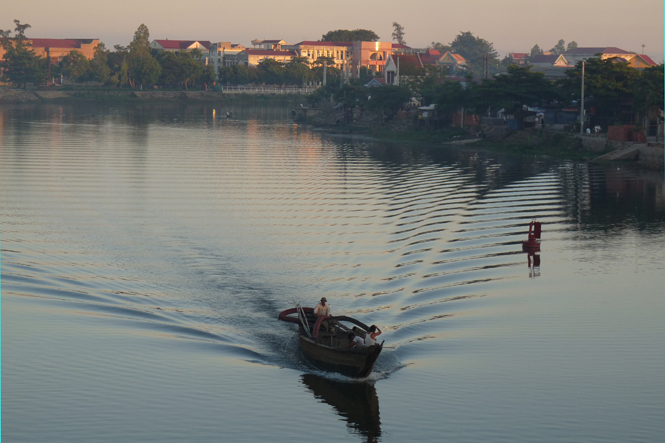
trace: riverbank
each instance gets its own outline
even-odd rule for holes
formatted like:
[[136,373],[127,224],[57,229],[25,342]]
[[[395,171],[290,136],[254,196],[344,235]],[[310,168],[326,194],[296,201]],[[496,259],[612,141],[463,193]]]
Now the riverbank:
[[662,142],[651,140],[647,143],[637,143],[609,141],[605,135],[597,136],[589,136],[570,133],[557,126],[543,128],[522,130],[510,130],[503,126],[480,125],[465,128],[455,127],[445,127],[438,129],[417,128],[413,119],[399,115],[391,120],[383,120],[380,115],[365,112],[354,117],[352,123],[344,123],[345,117],[344,113],[327,110],[305,121],[321,131],[338,134],[360,135],[393,142],[411,142],[447,145],[472,145],[472,149],[479,149],[524,157],[539,156],[577,161],[616,162],[654,170],[664,170],[665,154]]
[[300,94],[288,94],[230,93],[219,91],[174,91],[152,90],[143,91],[127,90],[108,90],[92,89],[88,90],[62,89],[32,90],[10,89],[0,89],[0,105],[11,104],[31,103],[35,104],[44,103],[80,101],[137,102],[189,102],[194,103],[209,102],[213,103],[222,102],[240,102],[253,104],[268,103],[287,106],[297,106],[303,102],[305,96]]

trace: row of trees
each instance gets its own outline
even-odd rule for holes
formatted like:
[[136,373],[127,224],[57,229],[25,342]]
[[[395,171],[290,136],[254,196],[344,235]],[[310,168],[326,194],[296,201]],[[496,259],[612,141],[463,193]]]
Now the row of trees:
[[[332,94],[335,100],[347,106],[354,106],[358,104],[382,111],[388,115],[393,115],[414,95],[425,105],[436,104],[438,112],[447,113],[463,109],[483,115],[492,110],[504,109],[509,112],[522,110],[524,106],[535,107],[555,104],[564,107],[579,98],[582,66],[581,62],[575,67],[568,70],[566,78],[554,82],[546,79],[542,73],[531,72],[529,67],[508,66],[506,73],[474,83],[469,75],[465,84],[455,81],[441,81],[434,75],[423,76],[404,85],[373,88],[368,89],[359,82],[319,90],[312,96],[313,100],[324,100]],[[664,100],[664,68],[662,64],[639,71],[618,60],[594,58],[585,63],[585,94],[593,103],[596,114],[614,123],[634,123],[630,121],[621,121],[625,116],[622,110],[626,103],[632,103],[632,112],[642,112],[654,106],[662,108]]]
[[188,52],[156,52],[149,48],[149,30],[143,23],[139,26],[132,41],[127,47],[118,45],[114,47],[115,51],[108,50],[102,42],[95,49],[94,57],[89,61],[80,51],[73,50],[54,65],[48,57],[40,57],[36,55],[25,35],[25,30],[31,26],[15,20],[16,26],[13,37],[10,30],[0,31],[1,43],[6,52],[2,72],[2,81],[14,83],[20,87],[28,84],[41,85],[46,83],[49,78],[62,76],[74,82],[92,81],[111,86],[128,86],[133,88],[156,85],[168,87],[183,86],[187,89],[189,85],[215,82],[216,75],[212,66],[206,66],[201,63],[202,54],[200,50]]

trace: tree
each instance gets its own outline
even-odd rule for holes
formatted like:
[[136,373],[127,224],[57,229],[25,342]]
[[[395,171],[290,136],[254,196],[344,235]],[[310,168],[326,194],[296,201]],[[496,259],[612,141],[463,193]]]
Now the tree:
[[69,54],[63,56],[58,65],[60,73],[69,79],[74,83],[82,81],[89,70],[89,61],[80,51],[72,50]]
[[103,84],[107,83],[111,74],[111,70],[108,64],[110,51],[106,50],[104,43],[100,42],[95,49],[94,57],[89,64],[89,78],[94,81],[97,81]]
[[662,109],[665,101],[664,92],[664,65],[661,63],[660,65],[648,67],[641,71],[634,80],[633,85],[633,93],[635,100],[635,106],[638,111],[643,111],[655,106]]
[[128,81],[131,87],[135,87],[136,83],[143,84],[153,84],[158,80],[161,73],[161,67],[150,53],[149,40],[149,30],[145,24],[141,24],[135,33],[132,41],[129,45],[127,57],[125,59],[127,66]]
[[321,41],[334,42],[342,42],[365,41],[379,41],[379,36],[371,30],[357,29],[352,31],[348,30],[340,30],[330,31],[322,36]]
[[570,41],[572,42],[568,43],[566,50],[569,51],[577,48],[578,46],[578,44],[574,41]]
[[0,30],[0,35],[2,39],[1,43],[5,51],[0,78],[3,81],[13,83],[20,87],[26,87],[29,83],[39,85],[46,82],[47,60],[36,55],[25,35],[25,30],[31,27],[29,24],[21,24],[19,20],[14,20],[15,26],[15,33],[14,37],[10,37],[11,31]]
[[176,54],[176,58],[178,63],[178,81],[184,84],[186,90],[188,90],[188,85],[191,81],[192,85],[202,73],[203,69],[203,65],[196,58],[196,53],[183,51],[181,51]]
[[394,30],[392,34],[392,39],[403,45],[407,45],[404,39],[405,32],[404,34],[404,29],[399,23],[395,22],[394,21],[392,25],[394,29]]
[[471,32],[461,32],[450,45],[454,52],[463,56],[467,61],[467,69],[475,75],[481,75],[484,71],[485,56],[486,56],[490,66],[496,66],[498,62],[499,53],[493,48],[493,44],[479,37],[474,36]]
[[559,96],[558,90],[552,82],[544,78],[544,74],[539,72],[531,72],[529,67],[519,67],[511,64],[507,69],[507,73],[495,76],[493,80],[483,78],[482,83],[472,86],[473,99],[478,109],[496,108],[494,109],[505,108],[511,110],[520,110],[525,105],[530,107],[539,106],[555,101]]
[[442,54],[444,54],[449,51],[453,51],[450,45],[445,45],[439,42],[431,42],[431,43],[428,47],[428,48],[437,50]]
[[559,54],[563,53],[566,49],[565,42],[562,38],[558,42],[550,51],[551,52],[555,54]]
[[451,113],[456,111],[463,107],[468,106],[471,98],[471,94],[470,89],[465,88],[460,81],[446,81],[445,83],[436,87],[434,102],[436,105],[437,111],[441,113]]
[[409,101],[412,96],[411,90],[404,86],[397,86],[388,85],[384,86],[371,88],[370,97],[367,103],[367,107],[371,110],[380,111],[388,118],[392,118],[400,109],[403,104]]
[[[606,119],[606,123],[619,122],[632,123],[629,116],[622,113],[622,106],[633,99],[633,83],[638,75],[638,71],[617,58],[602,59],[598,57],[593,57],[585,60],[585,77],[584,81],[586,97],[592,98],[597,117]],[[577,100],[580,95],[581,75],[583,62],[579,61],[574,68],[566,70],[566,78],[558,82],[566,100]]]
[[531,49],[530,56],[532,58],[533,58],[539,55],[543,55],[544,53],[542,49],[540,48],[538,44],[537,44]]

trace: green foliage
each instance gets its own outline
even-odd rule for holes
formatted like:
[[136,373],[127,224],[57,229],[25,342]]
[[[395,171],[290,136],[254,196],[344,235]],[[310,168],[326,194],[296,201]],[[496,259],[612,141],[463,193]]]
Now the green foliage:
[[63,56],[58,65],[59,72],[73,82],[78,82],[83,81],[89,69],[90,64],[87,58],[80,52],[76,50],[72,50],[69,54]]
[[110,51],[106,50],[104,43],[100,43],[95,49],[94,57],[89,64],[89,78],[94,81],[97,81],[105,85],[108,82],[111,75],[111,69],[108,64],[109,60]]
[[432,42],[430,46],[428,48],[439,50],[439,51],[442,55],[449,51],[452,51],[452,47],[450,45],[446,45],[439,42]]
[[365,101],[368,93],[367,88],[361,85],[345,83],[341,88],[333,90],[334,100],[339,103],[343,103],[346,108],[352,107]]
[[131,43],[129,44],[127,56],[124,61],[127,65],[127,80],[131,87],[136,87],[136,84],[142,84],[151,85],[156,83],[161,73],[161,67],[150,53],[149,42],[149,31],[146,25],[141,24],[138,28]]
[[400,109],[402,105],[408,102],[412,96],[412,94],[409,88],[404,86],[400,86],[384,85],[386,86],[376,87],[371,89],[369,95],[367,106],[370,110],[378,111],[382,111],[386,116],[390,118],[396,114]]
[[352,31],[339,29],[341,30],[330,31],[322,36],[321,41],[332,42],[342,42],[365,41],[379,41],[379,36],[371,30],[357,29]]
[[403,26],[396,22],[393,22],[392,27],[393,25],[394,30],[392,34],[392,39],[398,43],[403,45],[407,45],[404,39],[404,35],[405,35]]
[[444,84],[436,86],[434,90],[435,97],[433,101],[436,105],[438,113],[451,113],[456,111],[463,107],[468,107],[471,99],[471,90],[463,87],[462,83],[457,81],[446,81]]
[[550,51],[551,52],[555,54],[560,54],[566,50],[565,41],[562,39],[561,38],[558,42]]
[[[585,61],[585,97],[593,97],[594,105],[598,114],[606,117],[611,116],[620,119],[622,103],[629,102],[633,99],[633,82],[639,75],[638,71],[616,58],[612,58],[603,60],[599,57],[593,57]],[[580,60],[575,67],[566,71],[567,78],[558,81],[566,101],[579,99],[581,82],[582,64]]]
[[48,67],[46,59],[36,55],[30,44],[26,41],[25,30],[31,26],[28,24],[21,24],[19,20],[14,20],[15,25],[14,38],[10,37],[12,31],[0,31],[1,43],[5,51],[4,59],[0,79],[5,82],[10,82],[20,87],[27,87],[28,84],[40,85],[46,82],[46,74]]
[[479,37],[474,36],[471,32],[461,32],[450,45],[454,52],[463,56],[467,61],[468,65],[466,69],[474,75],[479,76],[484,72],[485,54],[491,67],[497,67],[499,54],[493,47],[493,44]]
[[578,46],[577,42],[573,41],[572,41],[567,45],[566,50],[569,51],[577,48]]
[[555,101],[559,96],[558,90],[552,82],[544,78],[544,73],[530,72],[530,67],[523,68],[511,64],[507,69],[507,73],[495,76],[493,80],[485,79],[479,84],[472,86],[473,101],[478,109],[496,108],[505,108],[511,110],[520,110],[524,105],[534,107]]
[[664,93],[664,64],[649,67],[642,70],[634,79],[632,87],[635,101],[635,106],[638,111],[646,110],[653,106],[663,109],[665,100]]
[[533,48],[531,49],[530,53],[530,57],[533,58],[536,56],[545,54],[544,53],[544,51],[540,48],[538,44],[535,44]]

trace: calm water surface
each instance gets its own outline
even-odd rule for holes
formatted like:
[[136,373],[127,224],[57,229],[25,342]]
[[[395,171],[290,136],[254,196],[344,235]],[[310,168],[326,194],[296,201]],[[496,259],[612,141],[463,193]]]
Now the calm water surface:
[[[2,289],[2,438],[13,442],[222,441],[309,442],[313,441],[590,442],[656,442],[665,436],[665,216],[663,174],[617,167],[502,157],[466,149],[402,145],[318,134],[289,122],[287,109],[210,106],[54,106],[0,108],[0,217]],[[300,354],[292,325],[278,322],[276,314],[297,302],[311,305],[326,295],[335,314],[351,315],[382,328],[387,347],[370,379],[358,381],[313,369]],[[541,255],[530,257],[520,250],[533,217],[544,223]],[[235,120],[215,119],[233,109]]]

